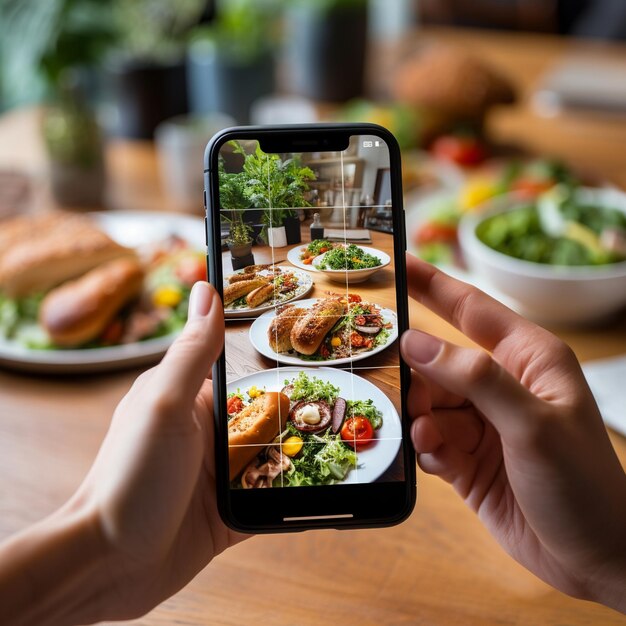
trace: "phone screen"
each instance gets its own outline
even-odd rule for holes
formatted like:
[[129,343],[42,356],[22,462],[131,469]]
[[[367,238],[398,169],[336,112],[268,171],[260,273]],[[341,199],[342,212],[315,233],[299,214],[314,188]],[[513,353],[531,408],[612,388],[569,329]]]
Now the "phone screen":
[[396,263],[405,246],[394,233],[394,214],[390,152],[385,140],[376,135],[351,135],[345,150],[316,152],[265,152],[257,139],[232,139],[220,146],[217,167],[221,237],[221,268],[226,326],[224,355],[227,398],[229,484],[231,490],[273,488],[337,486],[404,481],[402,412],[398,306],[403,306],[396,288]]

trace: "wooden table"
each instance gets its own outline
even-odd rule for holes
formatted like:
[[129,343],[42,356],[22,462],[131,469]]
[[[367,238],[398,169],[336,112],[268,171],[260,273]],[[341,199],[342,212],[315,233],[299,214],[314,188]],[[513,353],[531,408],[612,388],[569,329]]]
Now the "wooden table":
[[[413,517],[397,528],[373,531],[323,531],[287,536],[256,537],[220,556],[186,588],[135,624],[298,624],[425,624],[457,625],[514,624],[624,624],[624,619],[608,609],[570,599],[544,584],[507,557],[475,517],[443,481],[419,473],[419,500]],[[138,372],[134,371],[82,377],[40,377],[6,372],[0,372],[0,539],[51,512],[73,492],[90,465],[107,428],[113,409]],[[528,106],[527,97],[540,74],[577,44],[550,37],[476,32],[430,31],[419,38],[434,37],[463,44],[519,78],[523,98],[520,107],[498,112],[489,123],[496,138],[562,156],[579,165],[591,167],[626,187],[626,123],[586,114],[568,114],[555,119],[538,118]],[[155,210],[176,208],[161,192],[153,150],[150,145],[117,143],[110,146],[111,196],[115,208]],[[16,112],[0,120],[0,165],[23,167],[41,177],[44,163],[32,112]],[[626,322],[622,320],[611,327],[560,332],[583,360],[626,352]],[[411,324],[450,339],[467,343],[457,332],[420,306],[411,307]],[[593,46],[595,53],[612,59],[625,56],[625,46]],[[626,458],[626,439],[613,433],[612,439],[623,462]]]

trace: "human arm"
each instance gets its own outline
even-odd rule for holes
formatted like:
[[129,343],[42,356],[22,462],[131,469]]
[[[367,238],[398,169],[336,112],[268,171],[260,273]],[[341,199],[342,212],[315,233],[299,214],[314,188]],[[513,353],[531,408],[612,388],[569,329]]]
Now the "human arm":
[[213,450],[212,385],[206,377],[222,348],[224,323],[220,298],[206,283],[198,283],[192,291],[189,322],[159,365],[140,376],[116,409],[112,423],[93,466],[74,496],[55,513],[0,545],[0,621],[13,624],[77,624],[109,619],[127,619],[143,614],[180,589],[216,555],[245,536],[230,531],[220,520],[216,507]]
[[402,354],[413,370],[409,402],[413,421],[411,434],[421,468],[448,481],[473,510],[500,544],[519,563],[556,588],[575,597],[591,599],[626,612],[626,476],[611,445],[594,400],[572,350],[548,331],[527,321],[483,293],[408,255],[407,262],[410,295],[445,319],[484,349],[461,348],[418,331],[410,331],[402,337]]

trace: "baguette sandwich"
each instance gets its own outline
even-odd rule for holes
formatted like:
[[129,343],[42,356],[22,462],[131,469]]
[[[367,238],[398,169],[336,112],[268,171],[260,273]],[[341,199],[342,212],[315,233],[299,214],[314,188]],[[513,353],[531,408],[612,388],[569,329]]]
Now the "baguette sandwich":
[[230,480],[234,480],[245,468],[285,427],[290,409],[290,400],[286,395],[280,392],[267,392],[257,398],[231,419],[228,426],[229,464],[229,474]]
[[17,298],[40,292],[44,292],[66,281],[80,276],[102,264],[120,258],[137,259],[134,250],[120,245],[103,232],[87,217],[58,212],[36,216],[19,218],[3,223],[0,227],[0,290],[8,296]]
[[144,272],[137,260],[130,258],[122,258],[107,263],[92,270],[76,280],[68,282],[50,291],[42,302],[39,313],[39,322],[56,345],[64,347],[77,347],[99,337],[121,309],[130,301],[140,294],[143,282]]
[[344,313],[344,306],[338,299],[326,298],[316,303],[307,313],[296,320],[291,330],[290,336],[291,344],[296,351],[305,355],[313,355],[318,349],[327,334]]

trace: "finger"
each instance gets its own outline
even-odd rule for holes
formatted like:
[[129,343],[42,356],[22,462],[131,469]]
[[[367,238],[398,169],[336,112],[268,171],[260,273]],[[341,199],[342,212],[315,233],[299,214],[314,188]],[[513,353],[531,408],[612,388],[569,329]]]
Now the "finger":
[[215,289],[206,282],[199,282],[194,285],[190,297],[188,320],[182,332],[170,348],[154,373],[153,386],[160,391],[158,392],[181,411],[191,408],[198,392],[205,381],[212,365],[219,356],[223,348],[224,326],[223,309],[221,301]]
[[435,409],[432,413],[432,418],[443,441],[444,442],[470,454],[476,451],[483,437],[485,427],[485,423],[477,414],[474,407],[460,409]]
[[411,436],[414,447],[417,453],[428,453],[433,452],[439,448],[444,442],[441,434],[438,429],[434,419],[432,415],[420,415],[414,422],[411,427]]
[[530,420],[538,418],[543,412],[543,403],[531,393],[485,352],[479,349],[461,348],[420,331],[410,330],[403,334],[401,341],[402,354],[409,366],[425,378],[433,381],[448,391],[468,399],[485,417],[491,421],[502,437],[512,437],[526,433],[530,425]]
[[488,350],[493,351],[501,341],[513,333],[535,331],[537,327],[478,289],[461,281],[454,279],[431,265],[407,253],[407,274],[408,290],[411,297],[422,304],[453,325],[474,341]]
[[418,454],[418,463],[421,469],[426,473],[435,475],[453,485],[456,490],[465,497],[468,491],[467,487],[475,473],[477,462],[472,456],[457,449],[452,446],[446,444],[439,446],[434,452]]
[[425,378],[413,370],[411,373],[411,382],[407,398],[407,403],[409,414],[412,418],[427,413],[432,409],[441,408],[455,408],[464,406],[468,403],[467,399],[448,391],[435,382]]
[[434,452],[440,445],[445,444],[456,448],[463,452],[472,454],[477,450],[482,440],[485,428],[484,423],[471,409],[441,409],[428,414],[421,414],[415,420],[416,424],[412,425],[413,442],[417,453]]

